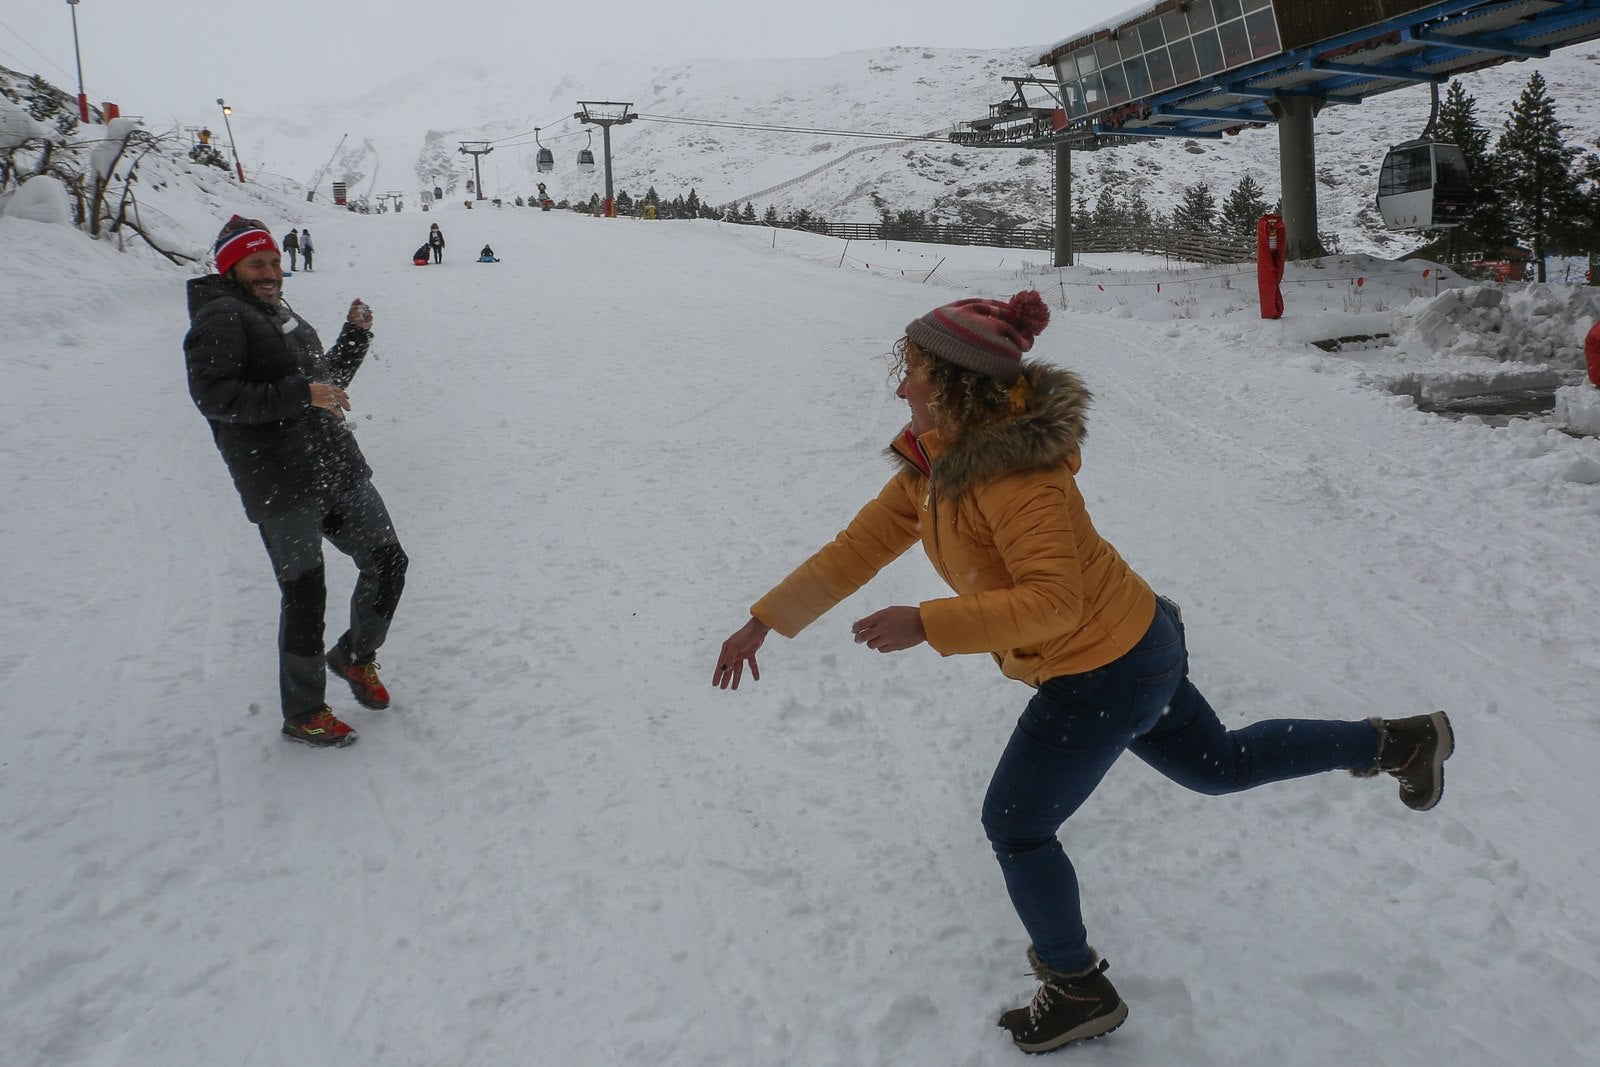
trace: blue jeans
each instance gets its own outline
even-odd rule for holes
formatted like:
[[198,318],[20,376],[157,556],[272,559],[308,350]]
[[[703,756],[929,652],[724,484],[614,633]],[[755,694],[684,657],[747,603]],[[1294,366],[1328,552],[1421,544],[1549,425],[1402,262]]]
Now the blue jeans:
[[1055,834],[1089,796],[1125,748],[1165,776],[1190,789],[1214,796],[1335,769],[1371,769],[1377,762],[1378,733],[1368,721],[1268,720],[1229,732],[1189,679],[1182,623],[1165,600],[1159,600],[1155,618],[1142,640],[1118,660],[1089,672],[1052,678],[1041,685],[1021,716],[994,773],[983,806],[982,822],[998,859],[1013,904],[1042,961],[1067,974],[1087,968],[1096,958],[1087,941],[1075,871]]

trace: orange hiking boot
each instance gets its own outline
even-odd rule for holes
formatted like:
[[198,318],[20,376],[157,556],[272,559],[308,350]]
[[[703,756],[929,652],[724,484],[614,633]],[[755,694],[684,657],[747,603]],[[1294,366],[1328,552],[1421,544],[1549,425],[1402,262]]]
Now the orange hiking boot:
[[342,747],[357,741],[358,735],[355,730],[335,716],[326,705],[314,711],[285,720],[281,733],[288,739],[320,747]]
[[329,671],[349,684],[356,700],[364,707],[380,710],[389,707],[390,697],[378,674],[379,665],[375,662],[354,663],[340,646],[336,645],[328,650],[325,657]]

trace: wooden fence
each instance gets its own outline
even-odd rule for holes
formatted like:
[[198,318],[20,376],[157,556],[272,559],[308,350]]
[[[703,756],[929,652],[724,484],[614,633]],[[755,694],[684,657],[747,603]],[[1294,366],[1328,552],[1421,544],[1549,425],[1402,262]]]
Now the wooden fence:
[[[1073,229],[1073,252],[1135,252],[1164,256],[1196,263],[1253,262],[1256,253],[1253,240],[1237,239],[1164,227],[1108,227]],[[1054,250],[1055,229],[1035,228],[1031,229],[955,224],[809,223],[801,227],[784,226],[855,241],[897,241],[1047,250]]]

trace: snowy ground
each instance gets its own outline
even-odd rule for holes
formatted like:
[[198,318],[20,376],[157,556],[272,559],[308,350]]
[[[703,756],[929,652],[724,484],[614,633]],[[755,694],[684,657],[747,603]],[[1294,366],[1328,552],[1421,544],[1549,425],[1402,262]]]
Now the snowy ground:
[[[347,751],[315,752],[279,740],[272,643],[277,597],[263,552],[183,385],[183,271],[30,220],[0,219],[3,353],[0,669],[11,724],[0,747],[0,1059],[33,1067],[300,1065],[1020,1064],[994,1017],[1031,994],[1019,930],[976,818],[987,776],[1027,693],[980,657],[878,656],[850,643],[847,623],[874,608],[941,595],[928,565],[910,556],[794,642],[769,641],[760,682],[730,694],[709,688],[714,653],[753,599],[841,526],[888,473],[879,451],[905,420],[881,358],[909,319],[941,301],[1037,285],[1058,308],[1037,353],[1078,369],[1095,393],[1082,485],[1099,528],[1186,613],[1197,679],[1227,720],[1451,711],[1460,741],[1442,808],[1420,816],[1399,805],[1392,782],[1334,775],[1208,800],[1124,760],[1068,829],[1092,934],[1133,1014],[1117,1034],[1057,1057],[1106,1065],[1589,1064],[1600,1060],[1600,858],[1593,847],[1600,757],[1600,445],[1532,420],[1500,427],[1427,415],[1387,389],[1405,376],[1440,389],[1505,364],[1445,338],[1325,354],[1306,341],[1407,332],[1436,297],[1422,266],[1335,260],[1291,272],[1285,319],[1260,322],[1252,272],[1152,271],[1108,259],[1060,274],[1012,251],[861,246],[708,223],[649,223],[455,207],[427,215],[312,214],[319,269],[290,279],[287,297],[330,338],[349,298],[362,295],[377,311],[375,353],[351,390],[359,432],[413,563],[384,663],[395,706],[371,713],[329,688],[362,740]],[[1521,329],[1567,383],[1592,297],[1561,293],[1567,311]],[[408,264],[431,220],[450,241],[443,267]],[[352,573],[331,555],[332,604]],[[504,262],[470,262],[488,240]]]

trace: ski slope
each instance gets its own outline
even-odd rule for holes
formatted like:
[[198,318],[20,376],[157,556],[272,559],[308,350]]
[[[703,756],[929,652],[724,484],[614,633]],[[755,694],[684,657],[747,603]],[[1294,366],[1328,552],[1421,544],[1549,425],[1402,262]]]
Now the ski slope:
[[[1196,282],[1176,315],[1141,319],[1136,296],[1096,306],[1084,271],[1062,276],[1007,251],[860,247],[714,223],[651,223],[456,205],[429,214],[315,215],[318,269],[286,284],[287,299],[330,340],[351,297],[375,308],[374,351],[351,389],[352,417],[411,561],[407,590],[382,660],[394,707],[367,712],[331,683],[332,706],[362,732],[354,748],[317,752],[279,740],[273,639],[278,599],[267,561],[183,383],[184,272],[33,221],[1,219],[3,352],[0,674],[9,721],[0,753],[0,1016],[7,1062],[34,1066],[1020,1064],[996,1016],[1032,994],[1020,931],[977,819],[988,775],[1029,692],[979,657],[872,653],[850,642],[848,623],[876,608],[943,595],[932,569],[914,552],[796,640],[768,639],[760,682],[722,693],[708,686],[717,648],[755,598],[839,529],[889,473],[879,451],[906,421],[882,358],[907,321],[938,303],[1037,285],[1058,309],[1034,353],[1077,369],[1095,394],[1081,484],[1098,527],[1155,586],[1184,606],[1195,678],[1226,721],[1450,712],[1459,738],[1442,807],[1424,816],[1401,807],[1391,780],[1330,775],[1215,800],[1188,793],[1125,759],[1066,830],[1092,935],[1133,1014],[1115,1035],[1057,1057],[1100,1065],[1588,1064],[1600,1059],[1600,858],[1592,845],[1600,801],[1600,490],[1596,446],[1538,426],[1441,420],[1364,383],[1360,363],[1301,344],[1296,321],[1357,319],[1342,288],[1295,290],[1283,324],[1253,321],[1239,289]],[[442,267],[409,264],[431,220],[449,241]],[[330,637],[354,571],[330,554]],[[471,262],[488,241],[503,262]]]

